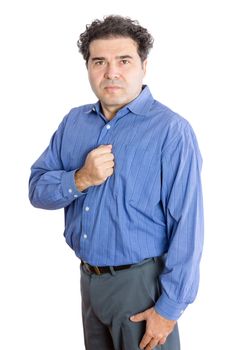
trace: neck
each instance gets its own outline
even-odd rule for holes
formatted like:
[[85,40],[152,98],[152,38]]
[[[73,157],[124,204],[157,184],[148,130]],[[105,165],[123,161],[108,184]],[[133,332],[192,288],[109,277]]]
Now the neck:
[[106,106],[108,107],[104,106],[101,102],[101,105],[102,111],[105,117],[110,120],[113,119],[113,118],[116,114],[118,110],[124,106],[124,105],[121,106],[117,108],[113,106]]

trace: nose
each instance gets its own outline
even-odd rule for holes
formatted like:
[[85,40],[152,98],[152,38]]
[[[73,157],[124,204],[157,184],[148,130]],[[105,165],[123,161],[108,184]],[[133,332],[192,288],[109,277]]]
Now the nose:
[[114,79],[118,79],[120,74],[119,73],[115,64],[111,63],[108,63],[107,67],[106,65],[106,70],[104,75],[105,79],[114,80]]

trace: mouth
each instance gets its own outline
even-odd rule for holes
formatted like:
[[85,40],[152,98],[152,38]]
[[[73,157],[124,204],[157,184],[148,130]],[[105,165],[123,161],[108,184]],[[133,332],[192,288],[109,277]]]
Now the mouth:
[[119,86],[112,85],[112,87],[110,84],[109,86],[105,86],[104,89],[110,92],[119,91],[117,90],[123,89]]

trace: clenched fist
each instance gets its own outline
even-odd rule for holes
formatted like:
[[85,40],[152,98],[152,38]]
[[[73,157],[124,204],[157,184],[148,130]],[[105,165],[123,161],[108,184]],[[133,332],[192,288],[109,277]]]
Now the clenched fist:
[[107,178],[113,174],[114,162],[114,156],[112,153],[112,145],[102,145],[88,153],[84,165],[81,169],[77,171],[75,175],[75,179],[76,185],[79,191],[82,191],[91,186],[99,185],[106,181]]

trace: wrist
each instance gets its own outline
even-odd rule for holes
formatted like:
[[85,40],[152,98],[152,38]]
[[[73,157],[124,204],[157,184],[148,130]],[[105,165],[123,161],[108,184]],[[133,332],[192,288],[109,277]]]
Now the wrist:
[[75,182],[76,186],[80,192],[84,191],[86,189],[91,186],[91,185],[88,179],[88,176],[84,168],[81,168],[75,172]]

